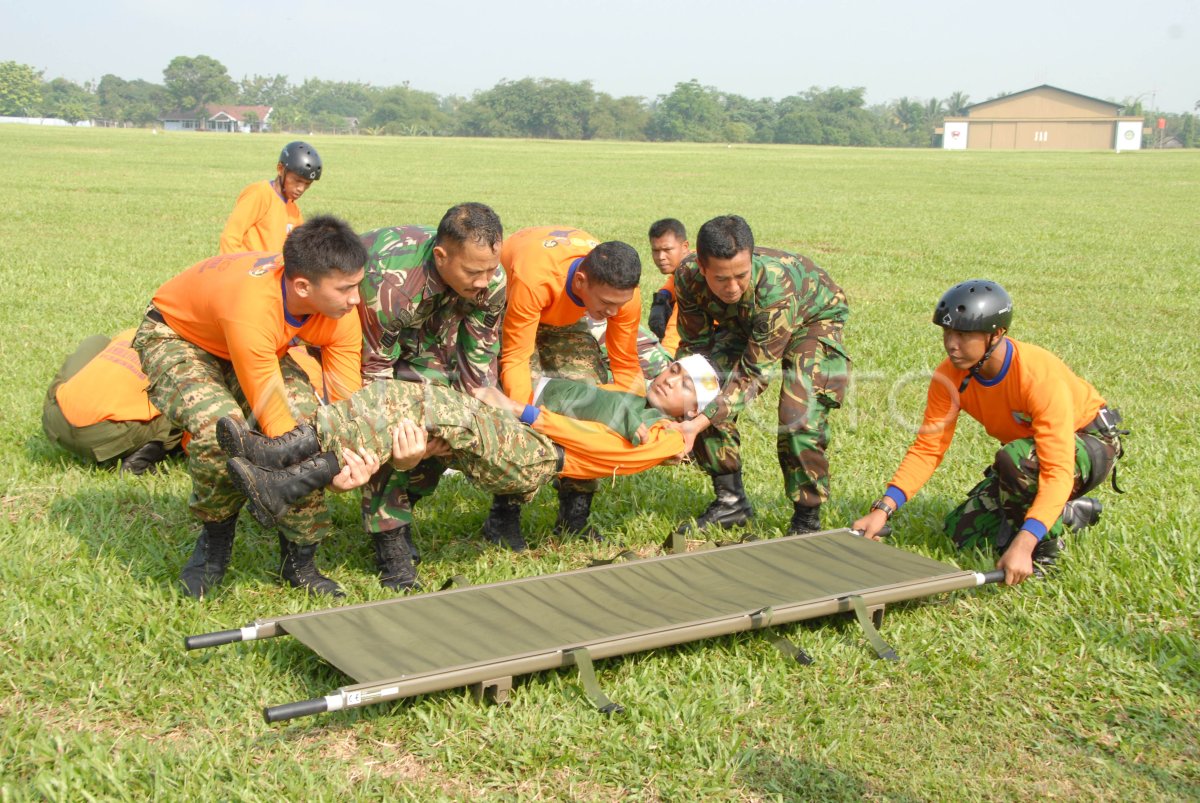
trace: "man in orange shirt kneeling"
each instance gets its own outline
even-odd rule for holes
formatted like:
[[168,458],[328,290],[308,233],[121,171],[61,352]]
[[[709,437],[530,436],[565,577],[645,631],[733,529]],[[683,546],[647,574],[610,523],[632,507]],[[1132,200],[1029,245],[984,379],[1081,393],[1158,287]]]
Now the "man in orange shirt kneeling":
[[[319,403],[304,371],[286,354],[294,339],[321,348],[326,395],[333,401],[347,398],[361,387],[361,326],[355,313],[367,251],[349,225],[335,217],[319,216],[296,229],[285,241],[282,254],[250,253],[214,257],[194,265],[159,287],[133,340],[148,379],[150,400],[173,425],[192,434],[188,450],[188,468],[194,482],[189,506],[204,527],[180,579],[189,595],[198,598],[221,581],[229,564],[237,516],[245,500],[229,480],[215,425],[223,415],[249,420],[270,436],[285,436],[298,444],[297,421],[311,419]],[[281,575],[294,587],[341,597],[339,584],[318,572],[314,562],[315,550],[332,525],[321,492],[310,493],[278,523],[282,560]],[[352,471],[332,483],[339,490]]]
[[975,279],[955,285],[943,295],[934,312],[933,323],[941,327],[947,359],[938,366],[930,383],[922,426],[883,495],[852,527],[874,540],[893,513],[917,492],[939,465],[953,437],[960,409],[981,423],[988,433],[1003,443],[985,477],[946,519],[946,529],[959,548],[994,546],[1001,555],[996,566],[1005,571],[1006,583],[1016,585],[1057,560],[1064,526],[1077,530],[1097,522],[1102,505],[1086,495],[1110,474],[1121,451],[1119,417],[1090,384],[1073,373],[1058,357],[1039,347],[1007,337],[1014,309],[1010,296],[998,283]]

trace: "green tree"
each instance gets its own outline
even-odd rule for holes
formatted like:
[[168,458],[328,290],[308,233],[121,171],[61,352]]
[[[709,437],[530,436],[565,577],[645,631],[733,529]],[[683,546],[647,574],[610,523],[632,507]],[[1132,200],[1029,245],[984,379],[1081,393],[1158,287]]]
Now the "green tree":
[[11,116],[31,116],[36,114],[41,101],[41,92],[42,82],[41,73],[30,66],[12,61],[0,62],[0,115]]
[[715,89],[701,86],[696,79],[685,82],[677,83],[673,91],[668,95],[660,97],[655,105],[648,130],[651,139],[670,141],[713,142],[722,141],[725,131],[725,114]]
[[82,87],[64,78],[56,78],[42,86],[41,114],[46,117],[59,118],[72,124],[98,116],[99,104],[95,93],[90,91],[90,87]]
[[365,118],[364,125],[388,134],[417,135],[431,135],[445,132],[449,126],[449,117],[441,110],[438,97],[431,93],[411,89],[407,86],[387,88],[380,93],[373,109]]
[[588,117],[588,122],[585,137],[589,139],[646,140],[646,128],[650,118],[650,113],[643,98],[632,96],[627,96],[616,99],[606,93],[597,93],[592,110]]
[[966,110],[970,103],[970,99],[968,94],[959,90],[951,93],[943,102],[946,117],[959,117],[966,116]]
[[141,80],[127,81],[113,74],[106,74],[101,79],[97,87],[99,114],[102,118],[122,123],[132,123],[138,125],[149,125],[171,110],[172,101],[164,86]]
[[248,105],[283,106],[293,101],[295,90],[289,82],[287,76],[279,74],[273,76],[267,76],[255,75],[249,78],[243,78],[238,84],[237,98],[238,103]]
[[199,109],[210,103],[231,103],[237,96],[237,88],[222,63],[206,55],[199,55],[195,57],[176,56],[164,70],[164,84],[173,101],[177,104],[180,110],[189,111]]

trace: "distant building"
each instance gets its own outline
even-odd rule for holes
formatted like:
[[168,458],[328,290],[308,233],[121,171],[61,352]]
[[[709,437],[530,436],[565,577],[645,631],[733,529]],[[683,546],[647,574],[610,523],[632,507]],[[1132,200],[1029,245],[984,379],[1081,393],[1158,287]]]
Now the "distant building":
[[1120,116],[1121,105],[1046,85],[1040,86],[968,106],[965,117],[946,117],[942,134],[943,149],[1066,150],[1136,150],[1142,148],[1143,117]]
[[177,111],[159,119],[166,131],[182,131],[187,130],[241,133],[253,133],[270,131],[269,119],[274,107],[266,106],[248,106],[217,104],[209,104],[203,108],[188,112]]

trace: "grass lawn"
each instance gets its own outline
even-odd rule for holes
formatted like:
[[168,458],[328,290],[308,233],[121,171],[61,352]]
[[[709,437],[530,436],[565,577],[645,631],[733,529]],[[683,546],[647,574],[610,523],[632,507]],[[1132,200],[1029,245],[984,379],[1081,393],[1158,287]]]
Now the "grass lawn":
[[[644,300],[660,285],[645,239],[650,221],[670,214],[693,231],[711,216],[734,211],[748,218],[760,243],[809,254],[847,290],[853,312],[845,335],[857,376],[848,405],[831,416],[834,499],[823,512],[826,527],[846,526],[878,496],[909,441],[941,343],[929,316],[941,291],[957,280],[984,276],[1003,283],[1016,299],[1013,335],[1054,350],[1124,413],[1132,431],[1120,469],[1124,497],[1103,486],[1104,518],[1073,540],[1054,580],[946,595],[893,607],[883,629],[902,661],[877,661],[852,622],[829,621],[778,628],[817,659],[811,667],[789,663],[759,631],[597,663],[601,685],[628,713],[606,719],[593,710],[570,671],[538,673],[518,684],[507,707],[477,705],[462,689],[267,727],[259,706],[325,695],[350,681],[288,638],[184,654],[182,637],[325,605],[277,584],[275,538],[243,515],[231,571],[217,594],[201,604],[180,595],[176,579],[198,532],[185,507],[190,480],[179,462],[159,477],[131,478],[82,466],[46,441],[40,429],[41,397],[62,360],[84,336],[132,327],[158,284],[216,250],[219,231],[242,185],[270,176],[283,137],[47,129],[1,125],[0,268],[0,799],[515,799],[782,800],[1083,798],[1192,800],[1200,798],[1200,498],[1200,404],[1197,397],[1200,152],[1042,153],[851,150],[795,147],[316,137],[326,174],[300,203],[307,215],[332,211],[359,228],[437,221],[448,205],[468,199],[491,203],[509,228],[564,223],[637,245],[645,262]],[[489,498],[454,477],[416,511],[427,585],[459,573],[476,583],[576,568],[625,544],[649,553],[683,516],[700,512],[712,492],[700,471],[685,465],[618,480],[597,494],[593,517],[611,544],[558,543],[550,533],[556,506],[550,488],[524,511],[531,552],[518,557],[486,546],[477,535]],[[989,555],[954,553],[940,520],[974,482],[996,448],[974,423],[964,423],[940,472],[894,521],[896,545],[967,568],[991,568]],[[775,387],[743,416],[747,486],[759,513],[754,532],[778,535],[790,519],[774,454]],[[336,527],[318,562],[346,588],[351,603],[383,598],[352,495],[332,498]]]

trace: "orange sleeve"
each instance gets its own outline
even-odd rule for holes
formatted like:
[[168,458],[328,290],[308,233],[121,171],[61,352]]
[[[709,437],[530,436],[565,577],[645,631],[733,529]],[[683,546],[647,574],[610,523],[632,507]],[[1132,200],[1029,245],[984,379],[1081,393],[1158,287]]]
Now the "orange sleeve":
[[641,305],[640,294],[635,292],[629,302],[622,306],[617,315],[608,320],[605,338],[613,379],[612,383],[617,389],[645,396],[645,382],[638,357],[637,344],[641,314]]
[[288,354],[299,366],[305,373],[318,396],[325,399],[324,380],[322,365],[310,354],[305,346],[299,345],[288,348]]
[[238,381],[260,429],[270,437],[276,437],[289,431],[297,425],[287,403],[285,387],[279,363],[279,335],[277,318],[264,313],[260,304],[251,303],[258,300],[252,296],[232,308],[228,315],[217,321],[225,334],[225,340]]
[[270,249],[262,248],[258,243],[258,237],[253,244],[249,233],[270,213],[271,199],[269,194],[262,191],[264,183],[258,182],[245,187],[240,194],[220,236],[219,243],[219,254],[238,253],[261,250],[279,250],[282,245],[282,240],[277,248]]
[[597,422],[583,421],[556,414],[542,408],[532,427],[564,448],[564,464],[561,475],[576,479],[589,479],[638,473],[680,455],[684,449],[684,438],[679,432],[665,427],[662,421],[650,427],[646,439],[636,447],[609,428]]
[[1061,515],[1073,487],[1075,456],[1075,411],[1072,395],[1063,376],[1048,376],[1030,388],[1030,411],[1039,466],[1038,490],[1033,502],[1026,514],[1026,519],[1035,519],[1049,529]]
[[533,391],[531,374],[529,364],[536,347],[536,337],[542,311],[551,301],[548,289],[542,284],[531,285],[519,280],[510,280],[508,287],[507,305],[502,330],[502,349],[499,362],[501,387],[507,396],[515,401],[526,404],[532,401]]
[[362,342],[361,324],[358,315],[352,312],[337,320],[332,343],[322,347],[322,360],[329,398],[332,403],[346,399],[362,388],[361,356]]
[[922,424],[915,439],[889,483],[904,493],[907,499],[911,499],[928,480],[941,462],[953,438],[960,409],[958,401],[957,387],[944,371],[944,364],[935,372],[928,389],[926,406]]

